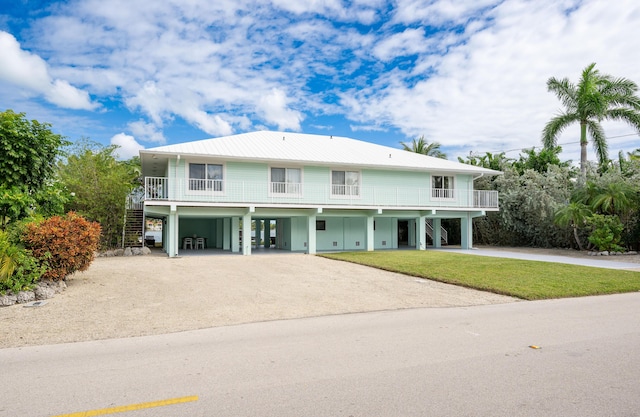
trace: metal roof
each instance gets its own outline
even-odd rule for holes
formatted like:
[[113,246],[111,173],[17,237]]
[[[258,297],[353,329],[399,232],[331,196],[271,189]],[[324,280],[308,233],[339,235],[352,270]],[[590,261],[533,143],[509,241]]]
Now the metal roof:
[[213,156],[228,160],[277,162],[335,166],[350,166],[368,168],[478,174],[496,175],[501,172],[415,153],[345,137],[287,132],[265,131],[253,132],[140,150],[143,167],[146,160],[160,158],[165,159],[173,155],[190,156]]

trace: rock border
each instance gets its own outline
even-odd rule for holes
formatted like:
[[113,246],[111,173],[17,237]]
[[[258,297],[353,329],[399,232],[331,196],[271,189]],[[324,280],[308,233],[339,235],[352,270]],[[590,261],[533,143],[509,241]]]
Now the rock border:
[[47,280],[38,282],[33,291],[21,291],[16,294],[9,290],[5,295],[0,295],[0,306],[11,306],[15,304],[25,304],[33,301],[53,298],[57,293],[61,293],[67,286],[63,280],[59,281],[53,281]]
[[588,256],[616,256],[633,255],[637,255],[638,253],[637,251],[619,252],[614,252],[604,251],[600,252],[594,251],[590,251],[586,254],[588,254]]
[[96,257],[107,257],[130,256],[142,256],[152,254],[151,250],[148,247],[145,246],[141,247],[129,247],[111,250],[104,251],[96,254]]

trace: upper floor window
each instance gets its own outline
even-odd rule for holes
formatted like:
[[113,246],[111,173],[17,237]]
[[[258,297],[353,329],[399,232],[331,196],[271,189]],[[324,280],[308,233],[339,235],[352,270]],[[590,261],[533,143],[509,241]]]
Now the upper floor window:
[[450,176],[441,176],[434,175],[432,178],[432,198],[454,198],[454,177]]
[[271,170],[270,186],[271,193],[282,194],[301,194],[302,190],[302,170],[299,168],[288,168],[272,167]]
[[218,164],[189,163],[189,190],[206,191],[223,191],[223,165]]
[[360,173],[356,171],[340,171],[334,170],[331,174],[331,194],[334,196],[360,196]]

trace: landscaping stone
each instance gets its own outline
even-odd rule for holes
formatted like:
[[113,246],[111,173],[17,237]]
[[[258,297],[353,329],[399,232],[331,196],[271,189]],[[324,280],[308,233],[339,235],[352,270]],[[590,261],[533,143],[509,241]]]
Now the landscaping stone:
[[0,296],[0,306],[9,306],[14,305],[17,301],[17,296],[11,293],[2,296]]
[[138,256],[142,254],[141,252],[141,248],[137,247],[133,247],[132,249],[131,247],[131,252],[133,256]]
[[17,295],[17,303],[21,303],[19,304],[30,302],[35,300],[35,293],[32,291],[19,291]]
[[124,249],[123,256],[132,256],[132,251],[131,247],[128,247]]
[[53,298],[56,292],[54,289],[48,286],[42,286],[38,285],[35,289],[34,291],[36,300],[43,300],[51,298]]

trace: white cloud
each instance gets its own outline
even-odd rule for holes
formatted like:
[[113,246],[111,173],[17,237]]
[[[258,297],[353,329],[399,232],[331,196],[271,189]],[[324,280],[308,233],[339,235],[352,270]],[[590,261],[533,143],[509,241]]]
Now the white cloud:
[[273,88],[270,93],[260,98],[258,105],[258,111],[263,115],[265,119],[270,121],[276,124],[279,130],[289,130],[300,131],[300,123],[303,118],[302,114],[298,111],[289,109],[288,104],[289,100],[282,90]]
[[420,22],[434,26],[439,26],[452,23],[457,24],[464,23],[481,10],[492,7],[500,2],[493,0],[476,0],[472,1],[464,0],[396,0],[396,6],[394,9],[394,21],[408,24],[416,22]]
[[424,29],[406,29],[405,31],[392,35],[384,39],[375,46],[373,50],[374,56],[384,61],[388,61],[400,56],[415,54],[426,50],[426,44],[431,42],[424,38]]
[[120,133],[115,135],[111,138],[110,143],[119,147],[115,152],[121,160],[126,160],[139,155],[140,150],[144,149],[144,146],[138,143],[133,136],[128,135],[124,133]]
[[199,128],[210,135],[219,136],[229,135],[233,133],[233,130],[230,124],[219,115],[211,115],[201,110],[191,109],[182,115],[186,120],[195,124]]
[[2,51],[2,59],[0,59],[0,79],[21,87],[31,90],[35,94],[43,95],[48,101],[58,106],[71,109],[80,109],[91,110],[97,107],[96,103],[92,103],[88,93],[72,86],[65,80],[51,78],[46,62],[38,56],[22,49],[14,36],[4,31],[0,31],[0,51]]
[[162,144],[166,143],[166,139],[162,131],[156,124],[151,123],[147,123],[141,120],[129,123],[128,126],[131,131],[136,137],[140,138],[145,141],[158,143]]

